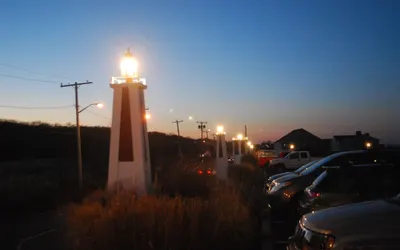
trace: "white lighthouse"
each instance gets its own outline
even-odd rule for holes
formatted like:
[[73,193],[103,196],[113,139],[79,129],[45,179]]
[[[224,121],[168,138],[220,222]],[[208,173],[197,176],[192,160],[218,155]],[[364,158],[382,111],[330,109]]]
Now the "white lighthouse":
[[225,134],[223,126],[218,126],[216,136],[217,136],[216,155],[216,175],[219,180],[227,180],[228,176],[228,164],[227,147],[225,138]]
[[144,194],[148,193],[151,186],[151,170],[147,126],[144,96],[144,91],[147,87],[145,79],[138,76],[138,63],[131,53],[129,48],[121,62],[121,77],[112,77],[110,85],[114,91],[113,96],[113,107],[110,146],[108,180],[107,187],[109,190],[121,186],[125,189],[134,191],[140,194]]

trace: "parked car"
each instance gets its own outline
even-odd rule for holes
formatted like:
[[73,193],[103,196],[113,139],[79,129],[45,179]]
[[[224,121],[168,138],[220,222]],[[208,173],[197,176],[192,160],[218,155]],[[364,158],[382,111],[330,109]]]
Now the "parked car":
[[346,151],[333,154],[313,164],[304,170],[298,175],[285,175],[273,181],[267,192],[269,196],[269,204],[272,209],[277,208],[283,213],[288,207],[291,212],[293,208],[297,212],[298,203],[304,193],[304,189],[310,185],[318,176],[326,170],[323,167],[337,166],[348,167],[352,165],[365,164],[372,164],[392,162],[394,163],[399,160],[400,154],[399,156],[400,151],[390,151],[390,152],[383,150],[357,150],[355,151]]
[[328,167],[319,177],[315,179],[311,186],[305,189],[303,198],[299,201],[299,210],[302,214],[321,209],[357,202],[391,197],[400,192],[400,166],[394,164],[385,163],[381,164],[377,164],[355,165],[348,168],[344,168],[340,166],[336,167]]
[[351,250],[360,249],[399,249],[400,243],[400,195],[393,198],[384,200],[378,200],[363,202],[336,207],[326,209],[304,215],[300,220],[295,231],[294,235],[289,238],[287,250],[302,249],[316,249],[343,250],[347,249]]
[[266,181],[264,187],[268,190],[273,181],[283,176],[290,175],[294,175],[292,174],[298,175],[304,170],[313,164],[317,162],[317,160],[314,160],[304,165],[293,172],[285,172],[277,174],[274,175],[269,177]]
[[306,164],[312,161],[321,159],[323,158],[319,158],[311,157],[309,152],[307,151],[295,151],[291,152],[283,158],[271,159],[267,170],[267,174],[271,175],[288,171],[292,171],[297,169],[305,164]]

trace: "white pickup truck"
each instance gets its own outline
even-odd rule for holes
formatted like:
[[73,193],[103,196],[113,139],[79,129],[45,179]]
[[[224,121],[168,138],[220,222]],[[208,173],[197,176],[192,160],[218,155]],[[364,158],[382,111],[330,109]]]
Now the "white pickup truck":
[[277,173],[287,171],[292,171],[312,161],[321,159],[323,158],[319,158],[311,157],[308,151],[294,151],[292,152],[291,152],[283,158],[278,158],[270,160],[269,165],[268,167],[270,171],[268,172],[273,172]]

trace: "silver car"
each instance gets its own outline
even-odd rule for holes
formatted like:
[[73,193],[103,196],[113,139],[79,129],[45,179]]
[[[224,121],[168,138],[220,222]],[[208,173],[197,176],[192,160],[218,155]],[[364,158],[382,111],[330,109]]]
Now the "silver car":
[[300,220],[293,236],[289,238],[288,250],[295,249],[324,249],[328,250],[363,249],[400,249],[400,194],[393,198],[385,200],[379,200],[357,203],[323,210],[306,214]]

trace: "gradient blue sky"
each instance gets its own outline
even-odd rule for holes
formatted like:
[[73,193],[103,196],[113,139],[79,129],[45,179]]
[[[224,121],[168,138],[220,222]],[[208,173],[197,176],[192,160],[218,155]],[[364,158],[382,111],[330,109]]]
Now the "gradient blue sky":
[[[119,75],[119,61],[128,46],[139,60],[142,76],[147,78],[146,102],[152,114],[148,129],[175,133],[174,119],[182,119],[181,131],[184,136],[199,136],[196,123],[187,119],[191,115],[196,120],[206,120],[212,130],[219,123],[224,124],[229,136],[242,130],[247,123],[250,137],[255,141],[279,138],[291,130],[302,127],[325,139],[335,134],[348,134],[361,130],[381,138],[386,142],[400,142],[400,136],[400,1],[395,0],[277,1],[236,1],[232,0],[170,1],[36,1],[1,0],[0,5],[0,74],[5,74],[56,81],[52,83],[35,82],[0,76],[0,105],[35,106],[73,105],[73,88],[59,88],[59,82],[92,80],[94,84],[81,87],[80,93],[82,105],[102,100],[106,106],[103,110],[92,109],[81,114],[83,124],[91,125],[109,125],[112,107],[112,91],[108,84],[111,76]],[[0,118],[30,121],[35,120],[61,123],[74,122],[74,109],[46,110],[24,110],[0,108]],[[29,70],[25,71],[5,66],[4,63]]]

